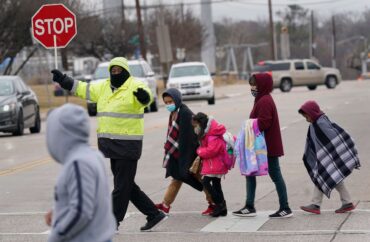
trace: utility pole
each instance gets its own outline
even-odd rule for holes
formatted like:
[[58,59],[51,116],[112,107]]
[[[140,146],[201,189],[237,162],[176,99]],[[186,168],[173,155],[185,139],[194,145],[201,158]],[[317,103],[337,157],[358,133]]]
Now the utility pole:
[[124,26],[125,18],[125,9],[124,0],[121,0],[121,22],[122,26]]
[[274,27],[272,11],[272,5],[271,0],[268,0],[269,12],[270,31],[270,55],[272,60],[276,60],[275,51],[274,34]]
[[125,39],[125,9],[124,0],[121,0],[121,16],[120,29],[121,27],[119,34],[120,32],[120,37],[122,40]]
[[185,21],[184,10],[184,4],[182,1],[180,5],[181,17],[182,23],[186,22]]
[[143,26],[141,16],[141,9],[139,0],[136,0],[136,5],[137,21],[137,25],[139,37],[140,43],[140,51],[142,56],[146,61],[146,51],[145,40]]
[[335,17],[333,14],[332,19],[332,67],[335,68],[336,68],[336,28],[335,21]]
[[314,54],[315,48],[315,43],[314,39],[315,41],[314,34],[314,14],[312,10],[311,12],[310,23],[309,40],[309,57],[312,58],[314,57],[315,53]]

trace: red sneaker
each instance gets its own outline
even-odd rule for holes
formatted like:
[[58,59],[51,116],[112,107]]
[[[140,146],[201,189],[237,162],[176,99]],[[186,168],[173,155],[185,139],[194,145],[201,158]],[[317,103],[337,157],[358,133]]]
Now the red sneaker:
[[350,204],[346,204],[339,208],[340,209],[335,210],[335,213],[343,213],[351,211],[355,209],[355,205],[354,207],[353,203],[348,203]]
[[202,216],[210,216],[213,211],[214,211],[215,207],[215,205],[213,204],[209,204],[208,208],[200,214],[204,215]]
[[321,214],[320,207],[320,206],[313,204],[311,204],[307,206],[301,206],[300,208],[304,211],[315,214]]
[[168,206],[163,203],[158,203],[160,204],[155,204],[155,205],[157,208],[158,209],[162,211],[167,214],[169,213],[171,206]]

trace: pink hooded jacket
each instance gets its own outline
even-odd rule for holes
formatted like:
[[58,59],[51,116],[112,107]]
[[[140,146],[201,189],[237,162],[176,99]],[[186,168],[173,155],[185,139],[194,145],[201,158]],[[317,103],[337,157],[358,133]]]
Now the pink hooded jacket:
[[206,130],[205,129],[205,134],[200,143],[200,147],[197,149],[197,153],[202,160],[202,164],[201,175],[217,174],[218,175],[227,173],[228,169],[225,164],[224,160],[226,149],[226,143],[223,138],[223,134],[227,131],[224,125],[218,123],[214,119],[210,118],[209,119]]

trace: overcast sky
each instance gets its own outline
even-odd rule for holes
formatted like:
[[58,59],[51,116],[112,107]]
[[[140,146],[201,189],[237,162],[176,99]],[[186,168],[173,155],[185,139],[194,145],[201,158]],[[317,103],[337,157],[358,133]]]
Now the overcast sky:
[[[268,15],[268,8],[267,4],[268,0],[231,0],[227,1],[217,0],[213,0],[213,15],[214,21],[219,21],[226,17],[238,20],[250,20],[267,19]],[[316,14],[322,17],[328,17],[333,14],[348,11],[360,12],[366,9],[370,9],[370,0],[272,0],[274,13],[275,11],[284,9],[289,4],[300,4],[306,8],[314,10]],[[184,2],[183,3],[187,4],[200,2],[200,0],[161,0],[163,5],[167,3],[171,4]],[[146,1],[147,5],[158,4],[160,0],[141,0],[142,5]],[[199,15],[200,9],[200,5],[186,5],[192,8],[197,15]],[[135,5],[135,0],[124,0],[125,4],[133,6]]]

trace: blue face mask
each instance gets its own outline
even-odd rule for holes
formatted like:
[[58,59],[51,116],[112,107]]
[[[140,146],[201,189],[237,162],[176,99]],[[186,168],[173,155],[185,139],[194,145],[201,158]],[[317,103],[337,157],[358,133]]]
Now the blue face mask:
[[169,104],[171,105],[166,105],[166,109],[170,112],[174,112],[176,109],[176,105],[174,104]]

